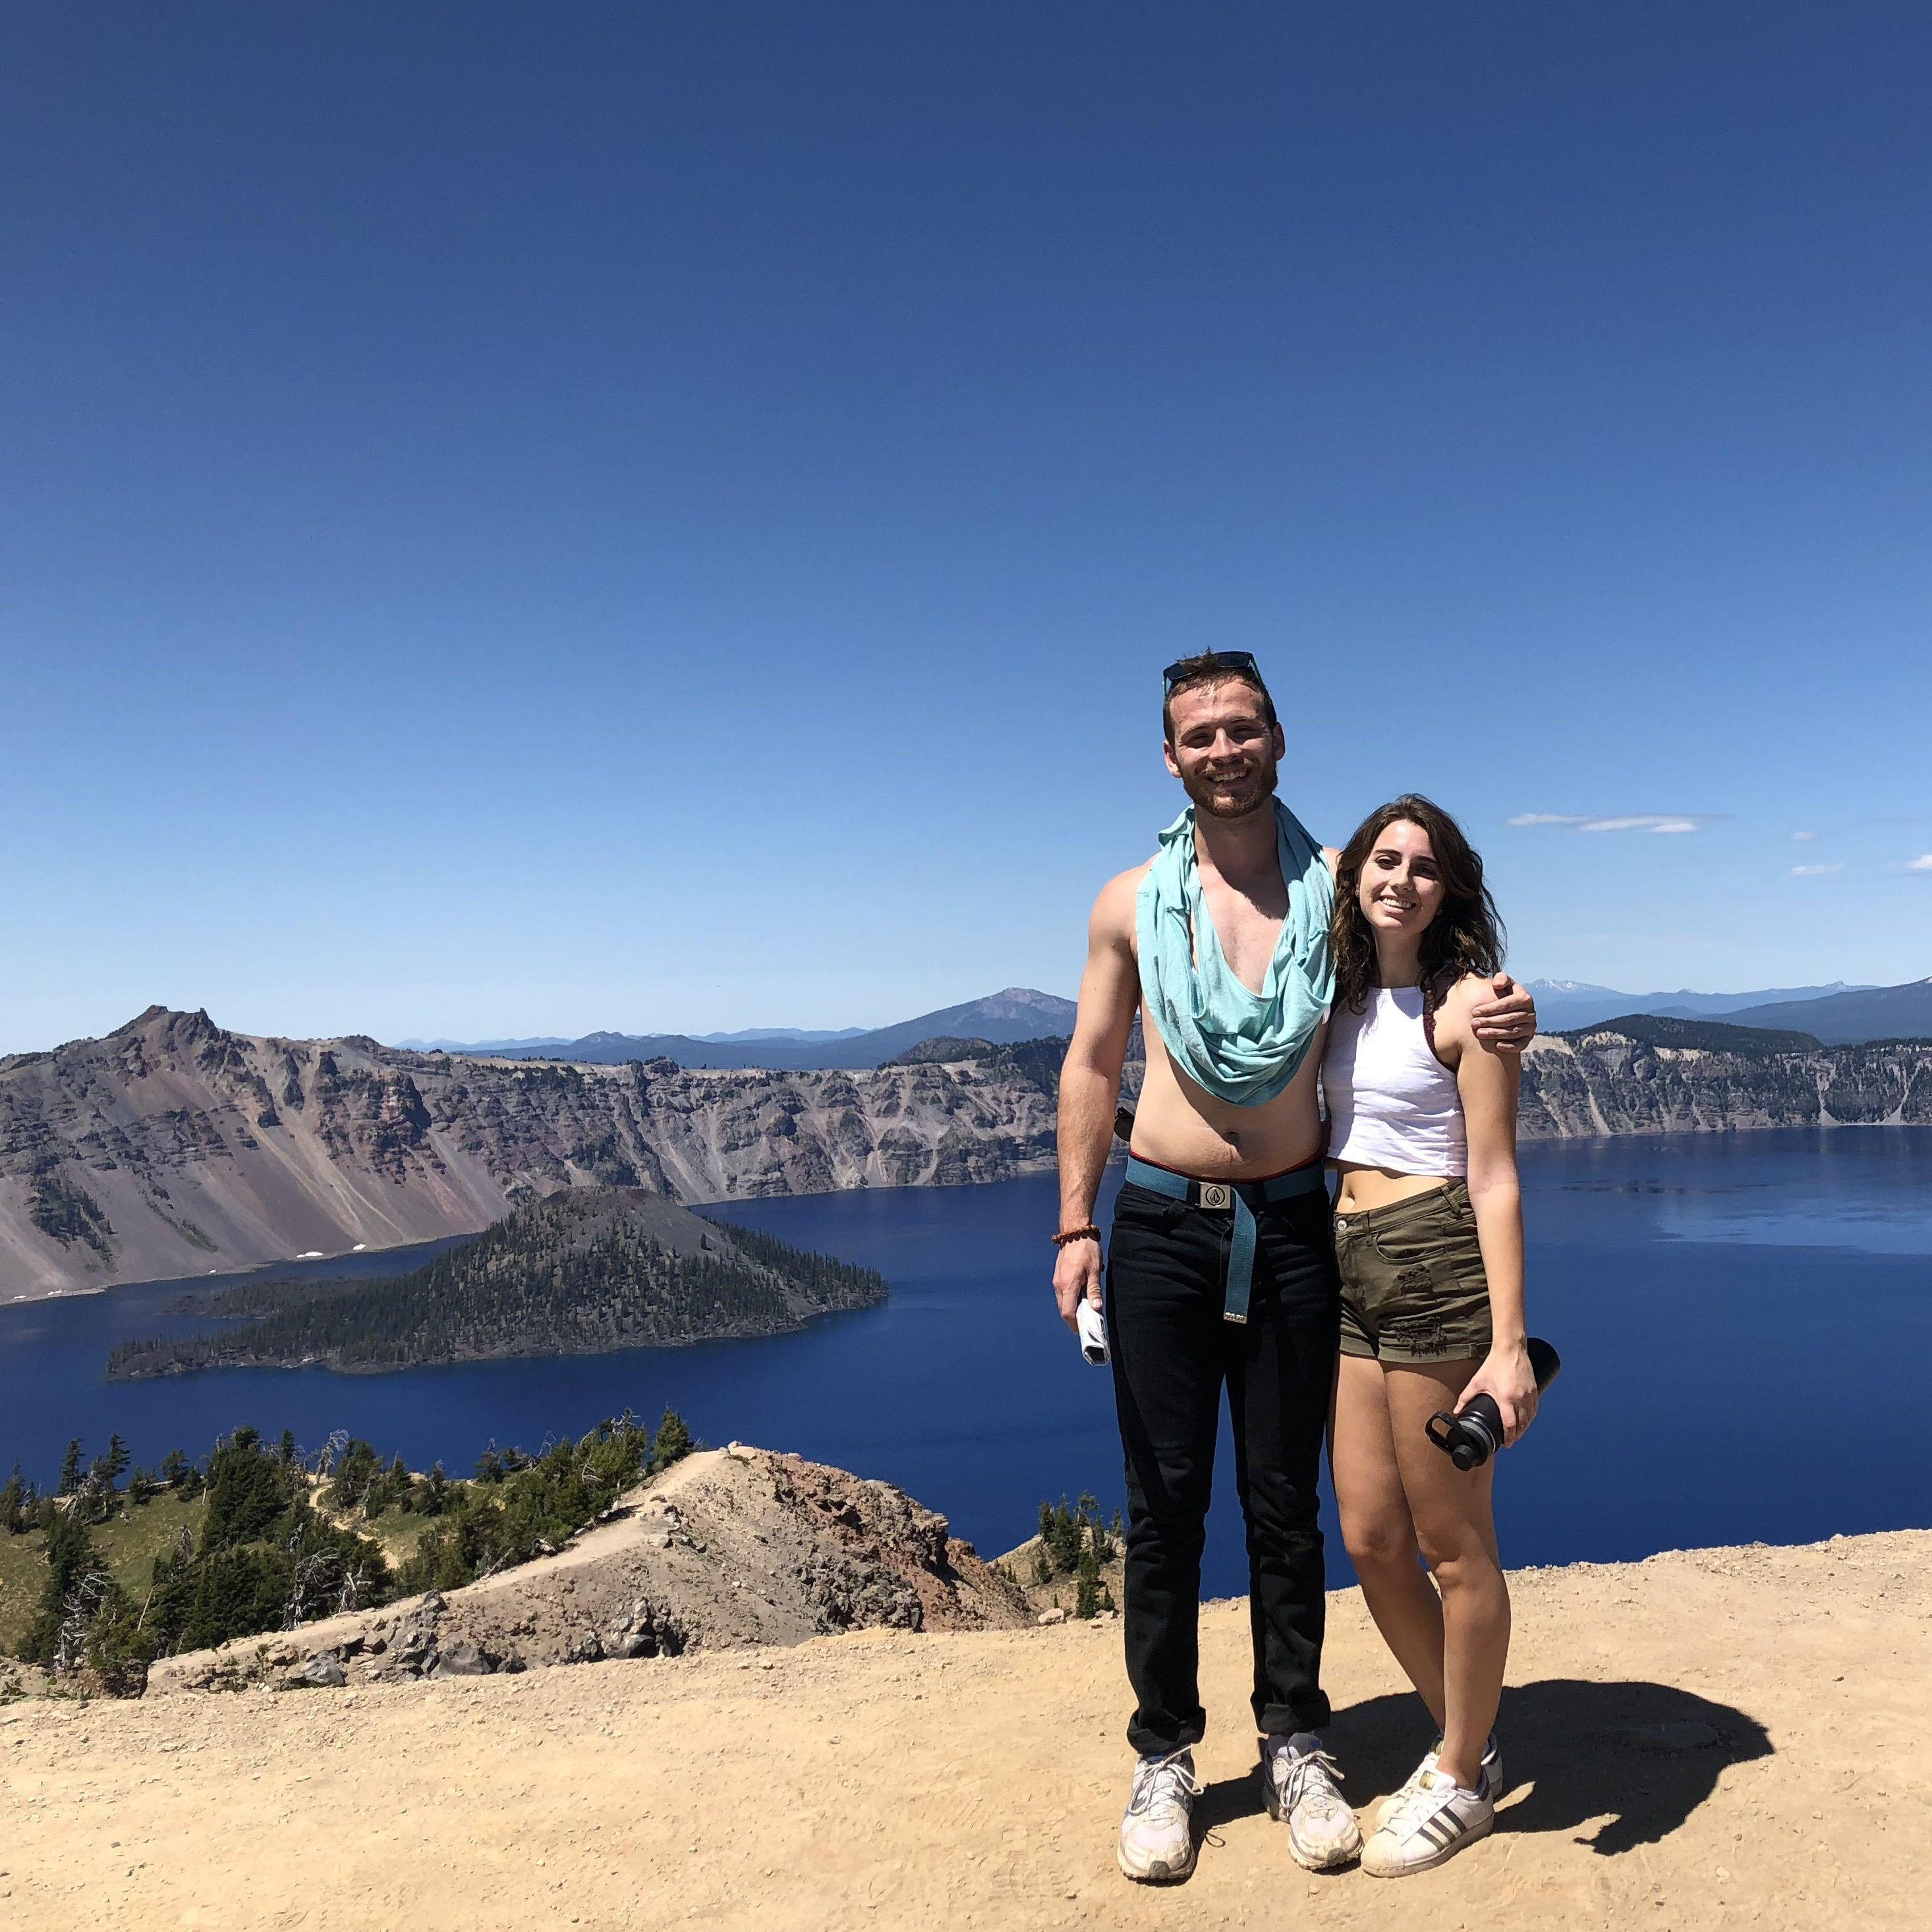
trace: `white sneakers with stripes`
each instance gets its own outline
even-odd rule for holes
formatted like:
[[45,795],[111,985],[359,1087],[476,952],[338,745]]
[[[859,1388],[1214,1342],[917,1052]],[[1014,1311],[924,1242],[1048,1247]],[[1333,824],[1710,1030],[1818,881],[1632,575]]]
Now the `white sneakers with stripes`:
[[[1414,1791],[1424,1773],[1438,1768],[1441,1739],[1425,1754],[1415,1770],[1397,1790],[1374,1802],[1363,1815],[1367,1828],[1371,1832]],[[1501,1748],[1493,1732],[1490,1733],[1479,1766],[1492,1802],[1499,1802],[1507,1791]]]
[[1464,1847],[1490,1833],[1496,1820],[1494,1795],[1486,1774],[1477,1791],[1460,1786],[1426,1759],[1414,1778],[1390,1801],[1363,1850],[1362,1870],[1375,1876],[1396,1876],[1426,1870],[1443,1864]]

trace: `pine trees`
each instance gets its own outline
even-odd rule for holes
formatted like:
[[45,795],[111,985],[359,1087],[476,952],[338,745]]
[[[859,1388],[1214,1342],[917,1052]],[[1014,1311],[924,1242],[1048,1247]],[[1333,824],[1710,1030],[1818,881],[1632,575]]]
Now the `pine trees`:
[[161,1461],[157,1472],[158,1479],[173,1494],[186,1500],[200,1496],[205,1484],[202,1473],[198,1467],[188,1461],[181,1448],[170,1450]]
[[207,1478],[208,1502],[201,1538],[204,1550],[224,1550],[260,1538],[290,1503],[289,1473],[275,1459],[261,1452],[260,1432],[244,1425],[217,1446],[209,1458]]
[[653,1468],[667,1468],[691,1453],[694,1445],[689,1430],[679,1414],[667,1406],[652,1445],[651,1459]]
[[[110,1496],[131,1462],[131,1455],[119,1433],[112,1434],[108,1449],[89,1464],[86,1478],[80,1489],[97,1501]],[[78,1442],[70,1444],[70,1454],[73,1454],[78,1447]],[[97,1520],[105,1512],[97,1507]]]
[[[265,1444],[257,1430],[244,1426],[218,1444],[209,1457],[206,1478],[208,1504],[197,1540],[156,1561],[143,1635],[153,1655],[206,1647],[261,1631],[290,1628],[304,1620],[388,1600],[392,1582],[388,1564],[376,1544],[326,1519],[311,1507],[301,1465]],[[372,1451],[363,1444],[366,1465],[388,1476]]]
[[1097,1499],[1084,1492],[1071,1508],[1064,1495],[1057,1505],[1042,1502],[1039,1517],[1040,1551],[1036,1558],[1034,1579],[1036,1586],[1049,1584],[1057,1576],[1071,1576],[1076,1580],[1073,1616],[1085,1619],[1116,1608],[1102,1573],[1118,1553],[1118,1512],[1114,1513],[1113,1534],[1102,1522]]
[[[45,1529],[47,1572],[26,1655],[102,1688],[139,1690],[147,1660],[389,1600],[396,1582],[377,1544],[310,1506],[310,1478],[286,1432],[273,1443],[245,1426],[218,1442],[202,1470],[172,1450],[153,1475],[136,1471],[126,1496],[151,1484],[175,1499],[206,1494],[206,1509],[182,1521],[178,1539],[130,1597],[115,1584],[91,1529],[99,1499],[120,1496],[109,1479],[128,1466],[128,1448],[117,1437],[85,1476],[80,1442],[68,1453],[73,1486],[62,1501],[40,1496],[18,1470],[0,1490],[0,1527],[15,1534]],[[475,1484],[452,1483],[439,1462],[424,1478],[413,1478],[399,1456],[384,1461],[369,1444],[340,1437],[331,1506],[370,1518],[400,1502],[434,1519],[401,1582],[406,1591],[454,1587],[557,1547],[599,1516],[649,1469],[676,1462],[696,1445],[682,1418],[668,1408],[654,1436],[631,1412],[601,1422],[578,1439],[550,1442],[537,1459],[514,1447],[486,1450]]]
[[1058,1573],[1071,1574],[1077,1568],[1085,1542],[1084,1519],[1070,1510],[1064,1496],[1051,1516],[1046,1548]]
[[[123,1476],[129,1474],[132,1462],[131,1451],[119,1432],[114,1432],[106,1450],[84,1463],[82,1438],[70,1438],[64,1456],[55,1493],[89,1523],[102,1524],[115,1514],[123,1495],[118,1486]],[[136,1505],[144,1502],[152,1486],[146,1471],[134,1469],[125,1500]]]
[[34,1485],[23,1478],[19,1464],[16,1462],[8,1483],[0,1491],[0,1532],[12,1536],[24,1534],[37,1520],[38,1497]]
[[442,1516],[450,1504],[451,1487],[442,1462],[438,1460],[426,1476],[416,1480],[411,1484],[407,1507],[416,1514],[433,1519]]
[[1094,1550],[1090,1546],[1082,1552],[1077,1566],[1076,1600],[1072,1613],[1077,1619],[1090,1620],[1097,1614],[1101,1606],[1102,1586],[1100,1565]]
[[344,1510],[369,1508],[370,1514],[379,1513],[370,1506],[371,1490],[377,1479],[382,1466],[372,1446],[360,1438],[352,1438],[335,1466],[329,1497],[334,1508]]
[[84,1511],[73,1501],[56,1510],[47,1526],[45,1554],[47,1569],[38,1616],[20,1649],[22,1658],[66,1674],[91,1665],[110,1688],[137,1688],[122,1682],[124,1671],[130,1663],[139,1676],[139,1662],[130,1654],[127,1604],[110,1576],[92,1541]]
[[674,1462],[692,1447],[689,1431],[673,1411],[667,1410],[655,1444],[631,1414],[601,1423],[574,1442],[563,1438],[534,1460],[514,1448],[486,1450],[475,1484],[450,1495],[435,1526],[425,1533],[398,1580],[404,1594],[431,1588],[450,1588],[560,1546],[603,1512],[650,1467],[664,1466],[656,1445],[662,1443]]

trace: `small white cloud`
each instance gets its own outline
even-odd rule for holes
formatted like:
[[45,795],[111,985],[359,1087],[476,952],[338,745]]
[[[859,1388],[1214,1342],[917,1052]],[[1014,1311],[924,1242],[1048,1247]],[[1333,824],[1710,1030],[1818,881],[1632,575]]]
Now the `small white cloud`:
[[1840,863],[1820,863],[1796,866],[1790,868],[1791,877],[1811,877],[1836,873],[1844,869]]
[[1816,840],[1820,836],[1815,830],[1798,830],[1790,835],[1794,842],[1810,842]]
[[1513,826],[1562,826],[1588,832],[1640,830],[1667,834],[1690,833],[1700,830],[1709,820],[1702,815],[1640,814],[1615,815],[1526,813],[1512,816],[1508,822]]
[[1906,862],[1904,868],[1911,872],[1932,872],[1932,854],[1926,854]]

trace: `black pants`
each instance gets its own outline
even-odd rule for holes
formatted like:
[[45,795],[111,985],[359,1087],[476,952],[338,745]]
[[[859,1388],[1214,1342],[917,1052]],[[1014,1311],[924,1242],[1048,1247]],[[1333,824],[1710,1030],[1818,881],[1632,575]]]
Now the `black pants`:
[[1317,1522],[1319,1462],[1337,1355],[1340,1296],[1328,1199],[1318,1191],[1259,1210],[1249,1322],[1231,1324],[1222,1313],[1232,1216],[1192,1208],[1129,1183],[1118,1197],[1107,1276],[1107,1322],[1128,1496],[1124,1616],[1127,1668],[1138,1706],[1127,1736],[1137,1751],[1167,1753],[1199,1740],[1205,1726],[1198,1688],[1198,1617],[1201,1564],[1223,1383],[1232,1412],[1238,1490],[1246,1523],[1254,1665],[1253,1713],[1261,1732],[1285,1733],[1325,1726],[1330,1712],[1318,1679],[1325,1609],[1322,1536]]

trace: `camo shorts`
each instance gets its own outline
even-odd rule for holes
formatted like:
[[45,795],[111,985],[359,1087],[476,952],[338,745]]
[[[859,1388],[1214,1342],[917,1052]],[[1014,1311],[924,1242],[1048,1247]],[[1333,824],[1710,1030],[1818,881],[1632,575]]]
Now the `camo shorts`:
[[1336,1215],[1334,1231],[1342,1286],[1341,1353],[1399,1364],[1423,1364],[1482,1358],[1490,1351],[1492,1330],[1488,1286],[1466,1183],[1456,1178],[1440,1186],[1373,1210]]

